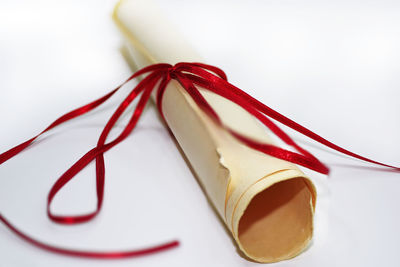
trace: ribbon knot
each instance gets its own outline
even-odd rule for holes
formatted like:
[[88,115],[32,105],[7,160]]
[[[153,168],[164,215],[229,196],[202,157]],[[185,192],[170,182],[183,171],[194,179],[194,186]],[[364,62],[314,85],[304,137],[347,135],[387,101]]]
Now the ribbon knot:
[[[95,217],[101,210],[104,194],[105,172],[104,153],[124,140],[134,129],[152,93],[156,88],[156,104],[161,115],[165,120],[162,108],[162,101],[164,93],[171,79],[177,80],[184,89],[204,113],[208,116],[219,126],[223,128],[242,143],[265,154],[300,165],[323,174],[329,174],[329,168],[318,160],[317,158],[300,146],[273,122],[272,119],[281,123],[310,138],[332,149],[352,157],[374,164],[390,168],[394,171],[399,172],[399,168],[372,160],[349,151],[334,144],[279,113],[275,111],[228,82],[225,73],[217,67],[200,63],[193,63],[181,62],[173,65],[161,63],[148,66],[137,71],[122,84],[104,96],[88,104],[78,108],[60,117],[36,136],[5,152],[0,155],[0,165],[26,148],[42,134],[65,122],[82,115],[98,107],[110,98],[124,85],[129,81],[143,75],[146,75],[134,88],[116,109],[101,133],[96,146],[87,152],[60,177],[51,188],[47,200],[47,215],[53,222],[65,224],[74,224],[88,221]],[[95,210],[91,213],[80,215],[63,216],[53,214],[50,208],[55,196],[72,178],[95,159],[96,169],[96,185],[97,205]],[[212,107],[203,96],[199,88],[212,92],[238,105],[257,119],[284,142],[298,152],[291,151],[273,145],[258,142],[236,131],[224,124]],[[98,252],[78,251],[51,246],[35,240],[14,227],[0,213],[0,220],[10,229],[25,240],[46,250],[61,254],[83,257],[102,258],[117,258],[138,256],[156,252],[178,246],[178,241],[173,241],[157,246],[146,249],[122,252]],[[141,96],[129,121],[120,134],[112,141],[107,140],[109,133],[129,105],[139,96]]]
[[176,79],[177,77],[177,66],[175,65],[173,66],[172,66],[168,69],[167,74],[168,75],[167,78],[172,79]]

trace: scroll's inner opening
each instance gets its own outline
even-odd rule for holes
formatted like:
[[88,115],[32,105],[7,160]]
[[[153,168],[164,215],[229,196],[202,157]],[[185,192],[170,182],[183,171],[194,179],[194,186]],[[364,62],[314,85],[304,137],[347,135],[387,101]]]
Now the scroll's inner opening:
[[238,235],[241,245],[248,254],[256,258],[272,261],[295,256],[300,252],[312,237],[312,195],[306,183],[309,183],[303,178],[296,178],[284,181],[275,184],[256,195],[251,201],[240,220],[239,225]]

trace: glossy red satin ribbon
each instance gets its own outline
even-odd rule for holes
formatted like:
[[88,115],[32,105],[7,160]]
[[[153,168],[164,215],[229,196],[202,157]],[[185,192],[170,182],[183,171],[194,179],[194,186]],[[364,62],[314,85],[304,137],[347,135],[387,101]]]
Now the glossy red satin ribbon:
[[[105,168],[104,163],[104,153],[125,139],[135,127],[153,90],[157,88],[156,100],[158,109],[163,118],[162,100],[165,89],[171,79],[177,80],[196,103],[214,122],[225,129],[233,136],[246,145],[261,152],[305,167],[323,174],[329,174],[329,169],[315,157],[297,144],[270,119],[273,119],[334,150],[355,158],[400,172],[400,168],[376,161],[351,152],[332,143],[265,105],[228,82],[225,73],[217,67],[200,63],[188,63],[182,62],[173,66],[169,64],[154,64],[139,70],[121,85],[104,96],[86,105],[76,109],[60,117],[38,135],[0,155],[0,164],[1,164],[18,154],[44,133],[65,122],[91,111],[105,102],[124,85],[129,81],[139,76],[146,74],[145,78],[139,82],[119,106],[109,120],[103,130],[95,147],[86,153],[59,178],[52,187],[47,197],[47,214],[52,221],[64,224],[74,224],[88,221],[95,217],[100,211],[102,206],[104,191]],[[288,145],[294,148],[298,152],[294,152],[269,144],[261,143],[245,136],[224,125],[218,115],[204,98],[196,86],[202,87],[231,101],[240,106],[266,126],[277,136]],[[94,159],[96,163],[96,182],[97,204],[95,211],[87,214],[71,216],[54,215],[50,209],[53,198],[70,180]],[[38,247],[56,253],[73,256],[93,258],[121,258],[146,255],[175,247],[180,243],[174,240],[167,243],[149,248],[122,252],[102,252],[80,251],[61,248],[43,243],[30,237],[12,225],[5,217],[0,214],[0,220],[12,231],[25,240]],[[122,114],[131,103],[140,94],[140,99],[128,123],[118,137],[110,142],[106,142],[109,133]]]

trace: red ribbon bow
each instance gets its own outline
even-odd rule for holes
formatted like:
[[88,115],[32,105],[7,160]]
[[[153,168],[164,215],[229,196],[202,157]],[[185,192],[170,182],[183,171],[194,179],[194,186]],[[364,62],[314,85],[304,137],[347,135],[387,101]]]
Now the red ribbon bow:
[[[67,121],[82,115],[94,109],[104,103],[129,81],[144,74],[148,74],[129,94],[119,106],[105,126],[99,138],[96,146],[85,154],[60,177],[52,187],[48,195],[47,204],[47,214],[52,221],[64,224],[74,224],[89,221],[100,212],[103,201],[105,176],[104,153],[125,139],[134,129],[153,90],[157,87],[157,95],[156,100],[158,109],[163,118],[162,105],[162,99],[166,88],[171,79],[177,80],[200,108],[218,125],[226,130],[233,136],[246,145],[265,154],[300,165],[323,174],[329,174],[329,168],[310,153],[298,145],[270,119],[273,119],[330,148],[347,155],[371,163],[390,168],[398,172],[400,168],[372,160],[349,151],[334,144],[279,113],[275,111],[228,82],[225,73],[217,67],[200,63],[190,63],[182,62],[173,66],[169,64],[154,64],[137,71],[129,79],[106,95],[84,106],[78,108],[60,117],[44,130],[34,137],[0,155],[0,165],[26,148],[42,134]],[[260,143],[237,132],[222,123],[218,115],[204,98],[196,86],[200,87],[219,95],[235,103],[240,106],[266,126],[277,136],[288,145],[294,148],[298,152],[293,152],[270,144]],[[97,204],[96,210],[88,214],[72,216],[59,216],[52,213],[50,207],[54,197],[70,180],[93,160],[96,160],[96,182]],[[25,240],[36,246],[52,252],[66,255],[93,258],[119,258],[139,256],[157,252],[177,246],[179,241],[172,241],[161,245],[139,250],[118,252],[96,252],[71,250],[48,245],[33,239],[16,228],[0,214],[0,220],[11,230]],[[110,142],[106,142],[109,133],[122,114],[134,99],[140,95],[140,99],[128,123],[118,137]]]

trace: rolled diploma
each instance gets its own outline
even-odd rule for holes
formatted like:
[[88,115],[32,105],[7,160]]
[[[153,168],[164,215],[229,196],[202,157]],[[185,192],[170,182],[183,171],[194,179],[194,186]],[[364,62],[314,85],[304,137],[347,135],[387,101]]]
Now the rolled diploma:
[[[244,145],[214,123],[195,103],[179,84],[174,80],[168,85],[163,98],[163,111],[167,123],[205,190],[210,200],[232,234],[241,250],[251,259],[261,262],[274,262],[294,257],[303,251],[309,243],[313,234],[313,221],[316,197],[315,187],[310,179],[293,164],[267,155]],[[174,29],[154,4],[147,0],[123,0],[117,4],[114,13],[114,19],[127,40],[131,58],[139,68],[155,63],[204,62]],[[216,111],[226,125],[247,136],[265,143],[273,143],[267,134],[267,129],[241,108],[235,104],[215,94],[199,88],[200,92]]]

